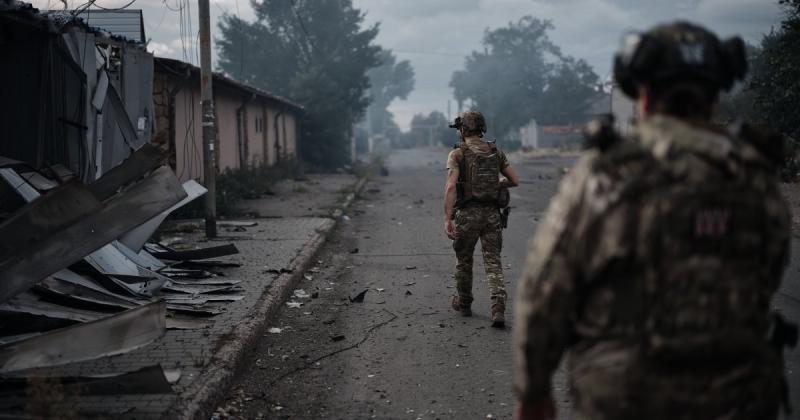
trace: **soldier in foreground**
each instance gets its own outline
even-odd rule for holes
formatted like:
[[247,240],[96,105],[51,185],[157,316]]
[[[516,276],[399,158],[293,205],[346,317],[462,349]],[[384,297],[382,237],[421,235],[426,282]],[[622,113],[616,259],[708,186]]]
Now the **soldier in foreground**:
[[481,112],[469,111],[462,114],[451,127],[458,129],[462,141],[450,152],[447,163],[448,175],[445,188],[444,219],[444,229],[447,236],[452,240],[457,259],[455,278],[457,292],[452,301],[452,308],[465,316],[471,316],[473,255],[476,244],[480,238],[491,298],[492,327],[503,328],[505,324],[505,312],[506,294],[501,260],[502,232],[508,213],[503,214],[500,209],[507,206],[501,195],[504,190],[518,185],[518,178],[503,152],[493,144],[481,140],[486,130],[485,120]]
[[785,394],[781,350],[792,327],[770,312],[770,301],[787,262],[790,230],[789,212],[778,187],[778,168],[782,154],[782,138],[763,134],[745,125],[729,130],[710,123],[719,91],[727,90],[747,73],[744,45],[738,37],[723,42],[705,29],[686,23],[676,23],[627,37],[615,63],[615,80],[625,93],[637,100],[640,121],[630,139],[617,136],[609,122],[593,124],[586,136],[593,146],[565,178],[533,240],[525,274],[519,288],[515,328],[517,419],[549,419],[555,416],[550,379],[566,351],[576,419],[775,419]]

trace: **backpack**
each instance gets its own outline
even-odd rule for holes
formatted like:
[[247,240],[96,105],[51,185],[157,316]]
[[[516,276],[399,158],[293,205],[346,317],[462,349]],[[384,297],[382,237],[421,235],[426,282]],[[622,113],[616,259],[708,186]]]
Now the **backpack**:
[[628,240],[634,243],[630,270],[632,282],[620,281],[615,294],[625,297],[611,318],[626,319],[637,334],[644,358],[663,365],[687,364],[709,361],[720,363],[743,360],[763,350],[766,332],[770,323],[769,302],[777,280],[774,270],[781,257],[776,251],[774,223],[781,215],[776,208],[776,198],[758,179],[764,180],[761,168],[748,168],[746,161],[733,173],[720,168],[706,170],[703,176],[676,172],[672,169],[701,156],[689,153],[668,163],[652,161],[646,174],[632,178],[619,201],[637,213],[630,214],[631,225],[625,230]]
[[492,143],[487,143],[490,147],[489,151],[473,150],[465,142],[456,146],[462,151],[462,158],[459,163],[459,179],[457,185],[458,197],[456,206],[460,207],[469,202],[496,203],[501,189],[499,180],[501,159],[497,147]]

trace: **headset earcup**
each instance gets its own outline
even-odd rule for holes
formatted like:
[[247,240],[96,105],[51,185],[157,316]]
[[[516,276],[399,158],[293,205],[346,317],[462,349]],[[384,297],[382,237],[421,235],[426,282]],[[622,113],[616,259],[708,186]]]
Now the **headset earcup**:
[[629,68],[625,65],[623,56],[621,54],[617,54],[614,59],[614,65],[613,69],[614,79],[616,83],[625,94],[632,99],[637,100],[639,92],[637,84],[630,72]]
[[724,69],[721,69],[725,75],[722,86],[724,90],[729,90],[736,81],[743,80],[748,70],[748,66],[746,48],[744,41],[739,37],[733,37],[721,43],[723,59]]

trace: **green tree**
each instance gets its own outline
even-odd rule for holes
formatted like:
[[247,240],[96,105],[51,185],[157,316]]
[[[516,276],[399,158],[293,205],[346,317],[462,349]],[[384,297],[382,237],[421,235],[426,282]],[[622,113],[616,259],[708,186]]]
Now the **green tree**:
[[549,38],[547,33],[555,28],[550,21],[526,16],[506,27],[486,31],[483,38],[484,51],[474,51],[465,60],[464,69],[453,73],[450,84],[461,109],[468,100],[472,107],[484,113],[489,130],[496,136],[506,136],[535,118],[542,124],[562,124],[570,122],[581,122],[591,99],[598,94],[595,88],[599,78],[585,61],[566,56]]
[[301,157],[314,166],[328,168],[340,166],[348,161],[349,141],[353,124],[362,118],[369,101],[366,93],[369,87],[368,70],[379,64],[380,48],[372,43],[379,30],[377,25],[362,29],[364,14],[354,7],[351,0],[252,0],[257,20],[251,23],[232,15],[222,16],[219,25],[221,34],[217,42],[219,53],[219,67],[225,72],[243,82],[289,98],[303,105],[307,109],[301,124],[302,140],[298,146]]
[[786,16],[779,29],[765,36],[761,44],[761,50],[753,65],[749,88],[753,96],[753,111],[763,123],[782,133],[795,139],[800,139],[800,115],[795,111],[800,99],[800,51],[797,47],[800,43],[800,0],[783,0],[779,2],[785,7]]
[[387,109],[394,99],[405,100],[414,89],[415,79],[414,70],[408,60],[398,61],[391,51],[385,49],[380,52],[379,60],[381,64],[368,71],[370,86],[369,93],[370,103],[368,113],[372,132],[382,134],[390,140],[396,139],[399,134],[399,129],[394,121],[394,116]]

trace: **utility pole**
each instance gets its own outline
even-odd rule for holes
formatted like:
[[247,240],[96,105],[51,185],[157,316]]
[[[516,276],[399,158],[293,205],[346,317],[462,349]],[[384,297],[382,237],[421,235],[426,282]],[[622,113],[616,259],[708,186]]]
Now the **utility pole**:
[[198,0],[199,6],[199,31],[201,76],[202,129],[203,145],[204,181],[207,191],[205,198],[205,228],[207,237],[217,237],[216,220],[216,184],[215,177],[216,173],[215,162],[215,122],[212,87],[210,35],[210,11],[209,0]]

